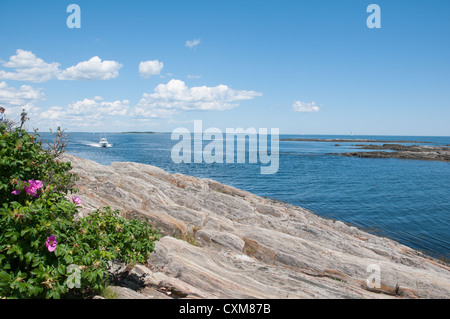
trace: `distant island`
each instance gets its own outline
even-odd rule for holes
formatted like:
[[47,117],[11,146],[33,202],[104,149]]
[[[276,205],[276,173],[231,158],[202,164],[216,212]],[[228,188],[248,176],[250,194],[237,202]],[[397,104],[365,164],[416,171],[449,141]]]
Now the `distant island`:
[[121,134],[164,134],[160,132],[120,132],[122,133],[118,133]]
[[[355,146],[361,149],[374,151],[345,152],[343,153],[328,153],[325,155],[336,155],[348,157],[373,158],[390,158],[405,159],[426,160],[450,162],[450,143],[442,146],[401,145],[397,143],[423,144],[432,142],[421,141],[399,140],[390,140],[354,139],[338,139],[300,138],[284,138],[279,141],[292,141],[315,142],[329,142],[352,143],[359,143],[363,142],[376,143],[386,143],[382,145],[374,145],[356,144]],[[340,146],[338,143],[334,146]]]
[[383,143],[429,143],[431,142],[422,141],[418,141],[400,140],[396,141],[396,140],[389,141],[391,140],[382,140],[360,139],[316,139],[294,138],[289,138],[291,139],[283,138],[285,139],[280,139],[280,141],[296,141],[317,142],[351,142],[349,143],[356,142],[362,142]]
[[[450,162],[450,148],[447,146],[426,146],[412,145],[408,146],[396,144],[385,144],[383,145],[356,145],[359,149],[372,150],[378,150],[376,151],[348,152],[346,153],[327,153],[327,155],[338,155],[348,157],[373,158],[390,158],[407,159],[426,160]],[[382,150],[389,150],[389,152],[385,151],[379,151]]]

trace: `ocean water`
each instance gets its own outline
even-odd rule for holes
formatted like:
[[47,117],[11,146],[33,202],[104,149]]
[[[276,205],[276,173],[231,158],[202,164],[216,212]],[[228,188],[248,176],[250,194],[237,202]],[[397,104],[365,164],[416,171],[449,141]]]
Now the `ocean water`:
[[[226,164],[186,163],[177,164],[172,161],[171,154],[172,148],[178,141],[171,140],[171,134],[106,134],[110,147],[100,148],[97,143],[104,134],[82,133],[71,133],[68,153],[106,165],[112,162],[132,161],[157,166],[171,173],[180,173],[203,178],[209,178],[263,196],[275,199],[306,208],[321,216],[343,221],[365,230],[387,237],[436,257],[450,258],[450,162],[389,159],[352,158],[326,154],[333,153],[355,151],[357,143],[279,141],[279,168],[277,173],[272,175],[260,175],[261,163]],[[322,139],[335,138],[354,139],[427,141],[432,145],[450,144],[450,137],[378,136],[334,136],[280,135],[280,139],[287,138],[318,138]]]

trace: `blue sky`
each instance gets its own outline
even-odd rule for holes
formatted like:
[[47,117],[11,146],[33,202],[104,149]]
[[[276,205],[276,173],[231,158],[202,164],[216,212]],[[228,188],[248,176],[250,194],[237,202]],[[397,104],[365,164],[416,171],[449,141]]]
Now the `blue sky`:
[[[8,118],[16,118],[24,106],[31,117],[30,125],[44,131],[59,125],[69,131],[106,132],[135,131],[170,131],[178,127],[193,128],[192,120],[203,120],[203,127],[234,128],[279,128],[281,134],[336,134],[377,135],[427,135],[450,136],[450,46],[448,38],[450,31],[450,1],[415,1],[346,0],[288,1],[211,1],[154,1],[24,1],[0,0],[0,105],[6,106]],[[378,4],[381,9],[381,29],[367,28],[367,5]],[[81,28],[67,28],[66,21],[71,13],[65,11],[72,2],[81,8]]]

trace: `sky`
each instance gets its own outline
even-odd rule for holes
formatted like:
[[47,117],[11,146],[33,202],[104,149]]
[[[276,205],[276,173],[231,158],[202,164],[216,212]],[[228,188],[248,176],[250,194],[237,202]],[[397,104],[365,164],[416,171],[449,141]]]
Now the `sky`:
[[[122,1],[46,0],[0,0],[0,105],[5,106],[7,118],[17,120],[24,107],[30,118],[28,126],[43,131],[60,126],[70,132],[113,132],[146,131],[169,132],[180,126],[193,130],[193,120],[203,120],[203,128],[279,128],[281,134],[450,136],[450,1],[385,0],[317,0],[313,1],[289,0],[265,1],[244,0]],[[378,4],[379,16],[375,17],[367,9],[370,4]],[[368,17],[371,22],[380,21],[380,28],[368,28]],[[81,11],[73,11],[71,4],[76,4]]]

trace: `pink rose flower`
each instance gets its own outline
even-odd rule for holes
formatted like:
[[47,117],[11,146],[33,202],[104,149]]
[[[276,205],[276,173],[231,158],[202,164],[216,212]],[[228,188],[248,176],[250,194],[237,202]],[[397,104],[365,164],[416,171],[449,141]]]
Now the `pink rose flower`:
[[[29,180],[25,182],[23,182],[23,190],[28,194],[35,197],[38,197],[37,193],[39,189],[40,189],[43,187],[43,183],[41,181],[37,180]],[[14,195],[20,195],[22,192],[23,191],[15,190],[11,192]]]
[[73,202],[78,205],[81,205],[82,203],[82,201],[80,197],[76,196],[75,196],[73,197],[72,198]]
[[51,252],[55,251],[55,250],[57,246],[56,236],[52,235],[53,236],[48,237],[46,242],[45,244],[48,250]]
[[43,187],[43,185],[41,181],[37,180],[28,180],[29,187],[25,186],[24,187],[26,192],[30,195],[36,197],[38,197],[37,192],[39,189]]

